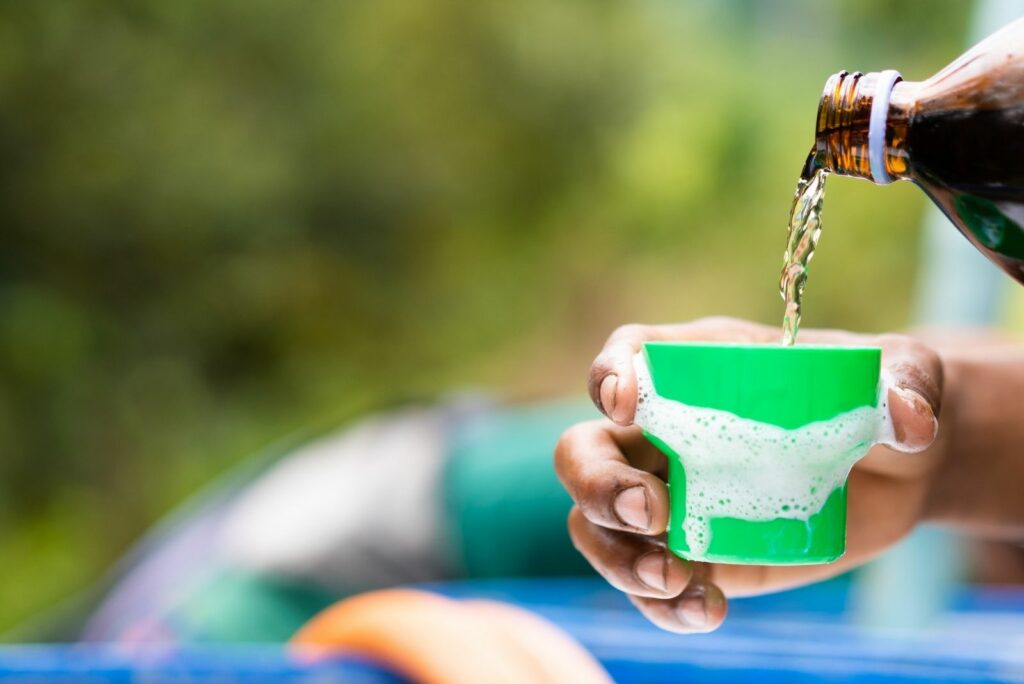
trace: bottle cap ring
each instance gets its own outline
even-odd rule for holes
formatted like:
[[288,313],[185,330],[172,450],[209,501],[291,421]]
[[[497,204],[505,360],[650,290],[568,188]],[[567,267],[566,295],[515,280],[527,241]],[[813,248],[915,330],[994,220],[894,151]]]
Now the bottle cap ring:
[[902,79],[900,72],[893,70],[886,70],[879,73],[871,108],[868,140],[869,146],[869,159],[871,175],[874,182],[881,185],[888,184],[893,181],[885,167],[885,159],[886,125],[891,93],[895,84]]

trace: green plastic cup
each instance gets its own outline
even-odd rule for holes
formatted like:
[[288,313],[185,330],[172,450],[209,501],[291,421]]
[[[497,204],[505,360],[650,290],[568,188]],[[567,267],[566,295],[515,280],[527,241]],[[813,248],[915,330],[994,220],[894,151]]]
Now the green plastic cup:
[[[691,406],[725,411],[741,418],[793,430],[863,407],[875,407],[879,399],[881,349],[866,347],[839,347],[648,342],[643,347],[654,391],[659,397]],[[687,489],[696,492],[704,483],[688,479],[683,465],[687,454],[676,454],[666,443],[645,431],[646,436],[667,456],[670,515],[667,543],[671,551],[686,559],[723,563],[789,565],[833,562],[845,553],[847,495],[845,481],[830,494],[819,511],[809,511],[807,520],[789,517],[766,520],[747,520],[734,517],[712,517],[705,523],[711,535],[701,553],[691,551],[684,528],[687,511]]]

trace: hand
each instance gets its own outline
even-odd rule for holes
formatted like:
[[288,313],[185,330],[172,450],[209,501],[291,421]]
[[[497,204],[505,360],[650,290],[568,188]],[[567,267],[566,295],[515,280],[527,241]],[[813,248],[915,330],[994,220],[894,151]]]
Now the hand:
[[567,523],[575,546],[610,584],[625,592],[642,613],[661,628],[677,632],[705,632],[717,628],[725,618],[728,597],[768,593],[825,579],[862,564],[902,538],[921,520],[933,471],[941,461],[942,444],[935,442],[943,380],[943,366],[936,352],[912,338],[898,335],[867,336],[837,331],[800,330],[800,341],[822,344],[876,346],[883,348],[882,363],[894,382],[887,398],[897,443],[873,448],[853,469],[848,480],[848,527],[846,555],[834,564],[801,566],[758,566],[696,563],[683,560],[667,550],[664,541],[669,509],[665,458],[633,424],[637,387],[631,359],[645,341],[697,340],[766,343],[779,341],[780,330],[733,319],[714,318],[676,325],[654,326],[630,325],[616,330],[592,365],[589,383],[591,398],[608,419],[576,424],[563,434],[554,453],[557,473],[575,502]]

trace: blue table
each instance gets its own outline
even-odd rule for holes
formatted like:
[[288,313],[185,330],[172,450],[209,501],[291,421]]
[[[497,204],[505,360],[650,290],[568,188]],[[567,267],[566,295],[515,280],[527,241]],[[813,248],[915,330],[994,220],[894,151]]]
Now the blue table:
[[[959,590],[944,618],[927,633],[869,633],[851,625],[847,613],[847,584],[837,581],[773,596],[733,601],[726,626],[711,635],[681,636],[661,632],[643,620],[621,595],[594,579],[480,581],[428,585],[424,587],[454,597],[488,598],[511,602],[541,614],[568,631],[598,658],[618,682],[637,684],[659,682],[888,682],[1024,682],[1024,590]],[[403,681],[367,663],[343,657],[313,664],[300,662],[277,646],[156,648],[130,652],[115,646],[0,646],[0,683],[96,681],[127,682],[337,682],[353,684],[389,684]]]

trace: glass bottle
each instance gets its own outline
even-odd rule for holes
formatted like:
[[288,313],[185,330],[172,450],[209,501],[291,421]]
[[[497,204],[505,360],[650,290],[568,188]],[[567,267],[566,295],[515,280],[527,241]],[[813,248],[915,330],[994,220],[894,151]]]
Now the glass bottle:
[[829,77],[819,102],[815,146],[807,164],[840,175],[868,179],[880,185],[907,179],[922,188],[976,248],[1018,281],[1024,283],[1024,17],[994,33],[926,81],[904,81],[896,70],[864,74],[840,72]]

